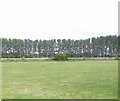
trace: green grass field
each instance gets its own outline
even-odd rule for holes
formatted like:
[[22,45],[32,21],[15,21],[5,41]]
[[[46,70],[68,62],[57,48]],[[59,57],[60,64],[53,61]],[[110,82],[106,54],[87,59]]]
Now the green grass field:
[[59,62],[51,61],[31,62],[3,62],[2,65],[2,69],[3,73],[2,74],[3,80],[2,91],[3,95],[3,99],[117,99],[118,97],[118,61],[116,60],[100,61],[98,60],[94,61],[90,60],[92,61],[83,61]]

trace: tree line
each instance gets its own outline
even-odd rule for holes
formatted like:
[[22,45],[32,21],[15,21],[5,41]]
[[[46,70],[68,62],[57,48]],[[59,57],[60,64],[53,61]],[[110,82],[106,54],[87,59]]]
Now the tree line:
[[25,40],[19,39],[10,39],[2,38],[2,58],[19,58],[26,57],[24,58],[30,57],[28,58],[37,57],[52,57],[56,54],[64,54],[67,52],[71,53],[70,54],[70,57],[113,57],[117,55],[120,51],[118,45],[118,36],[114,35],[115,36],[110,35],[108,36],[104,36],[96,37],[85,39],[76,40],[66,39],[60,39],[42,40],[33,40],[35,41],[28,39],[23,39]]

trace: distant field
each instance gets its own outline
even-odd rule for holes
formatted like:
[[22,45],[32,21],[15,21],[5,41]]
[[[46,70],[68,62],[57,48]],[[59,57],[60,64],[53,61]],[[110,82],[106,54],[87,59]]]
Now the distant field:
[[117,99],[118,97],[118,61],[116,60],[110,60],[104,61],[106,60],[98,61],[100,60],[93,61],[95,60],[92,60],[88,61],[81,61],[61,62],[50,61],[32,62],[3,62],[2,65],[3,74],[2,72],[3,80],[3,84],[2,89],[3,95],[3,99]]

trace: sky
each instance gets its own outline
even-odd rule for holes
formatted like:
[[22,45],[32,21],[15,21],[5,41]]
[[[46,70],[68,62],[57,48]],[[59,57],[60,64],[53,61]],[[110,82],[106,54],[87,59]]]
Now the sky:
[[85,39],[93,37],[111,35],[117,35],[118,33],[118,1],[120,0],[0,0],[0,37],[4,38],[31,39],[33,40],[38,39],[67,39]]

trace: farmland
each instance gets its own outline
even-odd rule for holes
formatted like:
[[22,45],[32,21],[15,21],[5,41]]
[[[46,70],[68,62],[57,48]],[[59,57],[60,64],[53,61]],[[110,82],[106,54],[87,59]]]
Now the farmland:
[[2,65],[2,81],[3,83],[2,87],[3,99],[117,99],[118,97],[118,61],[116,60],[88,60],[90,61],[84,60],[86,61],[73,61],[63,62],[51,61],[31,62],[3,62]]

